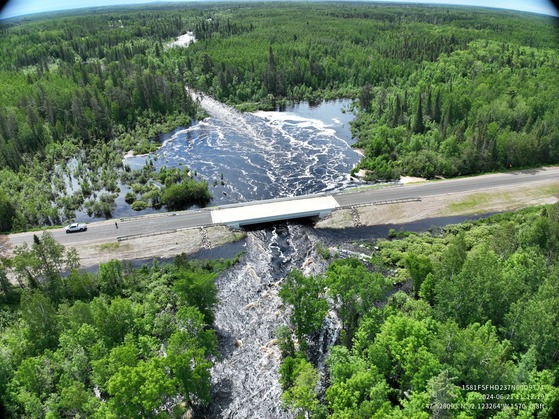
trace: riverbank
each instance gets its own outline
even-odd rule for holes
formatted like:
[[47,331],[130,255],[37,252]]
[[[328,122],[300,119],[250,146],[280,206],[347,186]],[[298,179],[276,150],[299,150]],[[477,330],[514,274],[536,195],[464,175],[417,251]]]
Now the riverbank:
[[[352,229],[363,227],[378,226],[383,231],[382,227],[398,225],[404,227],[410,223],[437,218],[441,220],[454,217],[495,213],[557,202],[559,197],[559,180],[549,178],[521,187],[500,186],[477,192],[447,193],[443,195],[421,195],[421,200],[382,205],[368,205],[351,208],[341,208],[316,223],[315,229]],[[181,229],[168,233],[138,236],[125,236],[135,229],[131,227],[126,227],[124,222],[120,230],[121,240],[117,240],[118,232],[108,229],[114,234],[85,234],[78,237],[79,241],[67,246],[76,248],[84,269],[95,269],[101,263],[114,259],[139,263],[155,259],[166,260],[183,253],[197,257],[214,257],[215,253],[219,255],[224,244],[233,243],[246,236],[243,231],[230,229],[224,226],[211,226]],[[0,236],[0,257],[12,257],[17,242],[21,244],[21,239],[15,240],[7,236]],[[157,216],[166,218],[169,214],[161,214]],[[486,178],[479,178],[481,186]],[[106,221],[111,226],[114,221]],[[101,222],[95,227],[103,227]]]

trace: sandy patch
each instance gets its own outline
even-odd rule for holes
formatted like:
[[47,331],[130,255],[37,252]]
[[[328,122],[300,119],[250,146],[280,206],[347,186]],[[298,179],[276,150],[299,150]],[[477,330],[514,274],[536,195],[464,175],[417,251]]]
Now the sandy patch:
[[355,225],[353,220],[352,213],[350,209],[342,208],[344,209],[338,209],[334,211],[326,217],[320,220],[316,223],[315,227],[320,228],[337,228],[354,227]]
[[364,157],[365,155],[365,150],[361,148],[352,148],[356,153]]
[[367,175],[367,171],[365,169],[361,169],[355,173],[354,176],[357,178],[364,179]]
[[171,233],[130,239],[119,242],[115,240],[105,243],[88,243],[77,247],[82,267],[91,267],[113,259],[124,260],[130,260],[160,258],[170,258],[183,253],[190,254],[205,248],[213,248],[239,239],[244,237],[244,233],[232,230],[224,226],[214,226],[212,227],[187,229]]
[[423,182],[427,180],[425,178],[408,176],[402,176],[404,177],[400,177],[400,183],[405,184],[412,183]]

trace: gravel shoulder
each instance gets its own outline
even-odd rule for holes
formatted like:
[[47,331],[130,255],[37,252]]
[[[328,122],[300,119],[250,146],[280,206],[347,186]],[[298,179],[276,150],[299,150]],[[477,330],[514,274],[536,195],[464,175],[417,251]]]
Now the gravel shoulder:
[[553,182],[545,181],[526,187],[518,188],[512,191],[508,187],[487,189],[482,192],[438,195],[422,197],[421,201],[416,201],[383,205],[371,205],[349,209],[345,208],[334,211],[327,217],[317,223],[315,228],[343,228],[389,224],[404,224],[423,219],[462,215],[483,214],[481,213],[510,211],[532,206],[550,204],[559,201],[559,180]]
[[149,259],[171,258],[182,253],[191,254],[203,249],[208,249],[218,247],[224,244],[238,240],[246,235],[242,232],[232,230],[224,226],[214,226],[188,229],[171,233],[135,238],[119,241],[113,239],[104,243],[86,243],[77,248],[82,267],[86,268],[96,266],[100,263],[104,263],[114,259],[131,261]]

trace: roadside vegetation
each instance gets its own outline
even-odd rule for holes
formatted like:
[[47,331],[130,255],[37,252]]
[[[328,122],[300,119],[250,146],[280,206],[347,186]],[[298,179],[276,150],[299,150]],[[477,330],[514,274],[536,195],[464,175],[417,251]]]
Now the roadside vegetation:
[[17,247],[14,258],[1,260],[0,268],[0,417],[180,417],[193,408],[205,406],[210,401],[210,367],[218,345],[212,326],[217,299],[217,290],[213,280],[217,274],[230,266],[234,261],[191,261],[181,254],[172,263],[134,269],[126,263],[115,260],[100,265],[97,274],[81,271],[75,249],[67,251],[46,232],[40,237],[36,236],[33,245]]
[[[559,307],[559,204],[491,216],[479,221],[449,226],[437,232],[417,234],[401,232],[392,238],[370,243],[370,261],[335,257],[324,275],[306,277],[296,270],[289,275],[282,286],[280,295],[291,310],[291,325],[278,329],[277,338],[284,359],[280,369],[284,405],[302,417],[432,418],[437,417],[485,418],[525,417],[552,418],[559,413],[558,365],[559,360],[557,331]],[[322,348],[321,338],[331,322],[325,321],[326,314],[331,318],[333,312],[343,325],[326,363],[326,372],[319,370],[316,360]]]
[[[134,174],[122,165],[122,156],[129,151],[142,154],[156,149],[155,137],[201,117],[200,110],[184,89],[187,85],[241,109],[274,108],[285,100],[317,101],[329,98],[355,98],[357,115],[352,130],[365,155],[357,170],[365,169],[369,180],[395,179],[402,175],[444,177],[559,162],[559,115],[557,19],[530,14],[469,8],[312,3],[220,3],[200,4],[107,9],[84,15],[68,13],[2,21],[0,43],[0,153],[0,231],[20,231],[36,226],[57,225],[74,218],[77,209],[98,217],[110,217],[115,199],[123,187],[134,188],[125,201],[136,210],[165,205],[154,171],[149,166]],[[186,198],[195,189],[194,201],[181,201],[180,208],[209,200],[209,183],[220,181],[216,178],[175,186]],[[167,46],[174,38],[192,31],[197,41],[186,48]]]

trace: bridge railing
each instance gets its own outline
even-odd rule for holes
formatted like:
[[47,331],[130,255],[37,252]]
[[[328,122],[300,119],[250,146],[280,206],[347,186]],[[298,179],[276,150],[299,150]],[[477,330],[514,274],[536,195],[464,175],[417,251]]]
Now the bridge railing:
[[[199,229],[223,224],[208,224],[204,225],[173,229],[151,233],[142,233],[123,236],[116,237],[119,242],[129,240],[146,237],[163,235],[191,229]],[[414,202],[421,201],[421,197],[412,197],[408,198],[405,198],[389,200],[374,201],[374,202],[359,204],[347,205],[338,207],[337,209],[349,209],[368,206],[377,205],[385,205],[402,203],[409,202]]]
[[354,204],[341,206],[338,208],[353,208],[369,206],[378,205],[385,205],[403,203],[410,202],[414,202],[421,201],[421,197],[412,197],[408,198],[405,198],[389,200],[385,200],[370,202],[371,203]]
[[141,233],[122,236],[118,236],[117,239],[118,242],[136,239],[139,238],[149,237],[175,233],[187,230],[197,229],[201,229],[209,227],[216,226],[216,224],[206,224],[197,226],[180,228],[167,230],[151,233]]

